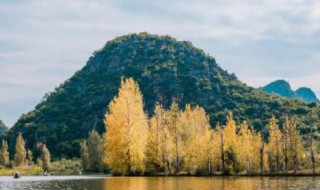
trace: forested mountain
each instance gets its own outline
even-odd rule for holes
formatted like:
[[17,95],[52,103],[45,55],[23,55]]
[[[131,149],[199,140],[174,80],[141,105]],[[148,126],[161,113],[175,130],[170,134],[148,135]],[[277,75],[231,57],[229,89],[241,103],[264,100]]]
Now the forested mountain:
[[30,112],[22,115],[21,117],[6,135],[12,151],[17,132],[21,132],[26,140],[27,148],[35,150],[37,143],[46,143],[53,157],[71,157],[79,154],[79,144],[82,139],[88,137],[88,132],[94,128],[100,133],[104,132],[103,119],[109,103],[117,93],[122,78],[133,77],[140,87],[145,104],[145,109],[150,117],[152,115],[156,102],[161,103],[165,108],[169,107],[173,99],[177,100],[181,108],[188,103],[202,106],[209,115],[212,127],[218,122],[224,123],[229,111],[233,112],[236,121],[249,120],[249,124],[259,130],[264,129],[268,119],[273,115],[280,119],[281,123],[286,115],[295,115],[301,120],[302,127],[304,127],[306,116],[312,109],[319,114],[319,106],[314,103],[303,103],[294,99],[286,99],[274,95],[270,95],[248,86],[238,80],[234,74],[230,74],[218,66],[215,59],[186,41],[179,41],[169,36],[159,36],[142,33],[123,36],[110,41],[101,49],[94,52],[84,67],[52,92],[46,95],[41,102]]
[[311,89],[306,87],[302,87],[296,90],[297,91],[292,90],[291,86],[290,85],[287,81],[283,80],[277,80],[261,88],[260,89],[270,94],[274,93],[284,97],[291,98],[296,98],[302,101],[307,102],[311,102],[320,103],[315,94]]

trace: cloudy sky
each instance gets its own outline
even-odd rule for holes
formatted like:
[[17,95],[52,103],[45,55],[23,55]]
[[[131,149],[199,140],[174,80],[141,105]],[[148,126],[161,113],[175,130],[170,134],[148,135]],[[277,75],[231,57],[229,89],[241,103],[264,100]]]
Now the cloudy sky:
[[221,67],[236,74],[239,79],[252,86],[258,87],[277,79],[285,79],[289,81],[294,89],[303,86],[309,86],[320,95],[320,1],[314,0],[181,0],[163,0],[159,1],[143,0],[136,1],[130,0],[116,0],[112,1],[94,0],[0,0],[0,117],[8,126],[12,126],[21,114],[33,109],[47,91],[51,91],[75,72],[82,68],[93,51],[102,47],[107,41],[124,34],[146,31],[150,33],[161,34],[168,34],[180,40],[188,40],[214,57]]

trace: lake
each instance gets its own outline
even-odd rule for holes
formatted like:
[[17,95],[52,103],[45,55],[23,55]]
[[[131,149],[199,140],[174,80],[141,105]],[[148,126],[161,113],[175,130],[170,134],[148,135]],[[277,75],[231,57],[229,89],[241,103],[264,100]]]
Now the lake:
[[13,190],[17,189],[22,190],[32,189],[47,190],[259,190],[264,190],[268,189],[277,190],[288,189],[292,190],[297,189],[320,189],[320,177],[210,177],[141,177],[116,177],[94,176],[56,176],[44,177],[38,176],[40,177],[22,177],[19,179],[14,179],[11,177],[0,177],[0,190]]

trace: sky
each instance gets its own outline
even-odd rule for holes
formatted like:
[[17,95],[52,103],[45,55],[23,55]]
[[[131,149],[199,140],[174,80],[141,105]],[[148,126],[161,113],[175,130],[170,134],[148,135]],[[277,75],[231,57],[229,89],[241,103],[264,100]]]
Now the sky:
[[116,37],[131,33],[145,32],[162,35],[168,34],[180,40],[190,41],[197,47],[214,57],[222,68],[236,74],[240,80],[254,87],[259,87],[278,79],[284,79],[290,82],[293,89],[303,86],[311,87],[319,96],[320,92],[320,1],[314,0],[163,0],[116,0],[112,1],[100,0],[0,0],[0,117],[8,127],[12,126],[22,114],[32,110],[45,94],[49,92],[82,68],[95,50],[102,48],[106,42]]

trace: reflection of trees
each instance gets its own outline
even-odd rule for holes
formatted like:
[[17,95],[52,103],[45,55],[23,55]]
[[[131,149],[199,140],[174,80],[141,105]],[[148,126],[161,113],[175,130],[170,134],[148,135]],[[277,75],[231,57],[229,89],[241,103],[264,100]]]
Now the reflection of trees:
[[[268,190],[266,189],[278,190],[296,188],[305,188],[305,184],[309,188],[316,187],[317,180],[313,180],[312,178],[296,178],[292,177],[286,178],[276,177],[272,178],[268,177],[204,177],[138,177],[113,177],[111,178],[106,178],[104,181],[104,189],[107,190],[124,190],[122,189],[129,190],[258,190],[256,189]],[[307,179],[308,183],[303,183]]]
[[251,190],[260,189],[261,184],[260,182],[261,178],[249,178],[221,177],[211,177],[213,178],[205,177],[201,178],[197,177],[144,177],[116,177],[112,178],[108,178],[104,180],[104,189],[120,190],[124,189],[129,190],[187,190],[197,190],[201,189],[206,190],[212,189],[219,190],[219,188],[222,190]]
[[107,190],[146,190],[148,189],[147,185],[148,181],[152,178],[140,177],[112,177],[110,178],[106,178],[104,181],[104,189]]

